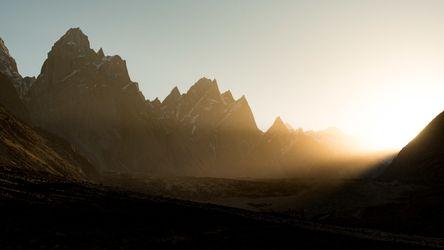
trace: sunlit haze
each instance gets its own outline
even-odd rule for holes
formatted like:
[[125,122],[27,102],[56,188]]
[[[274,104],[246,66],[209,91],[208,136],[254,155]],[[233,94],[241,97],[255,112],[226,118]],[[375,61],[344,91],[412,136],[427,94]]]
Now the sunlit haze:
[[280,116],[294,127],[306,130],[319,130],[334,126],[359,139],[367,147],[373,149],[394,149],[402,147],[444,108],[444,14],[444,1],[329,1],[257,1],[130,1],[2,1],[0,11],[0,34],[18,64],[21,75],[37,75],[53,43],[70,27],[79,27],[87,34],[94,49],[103,48],[106,54],[118,54],[126,60],[131,79],[138,82],[146,98],[165,97],[175,85],[184,93],[201,76],[216,78],[222,91],[230,89],[237,98],[245,94],[252,108],[259,127],[264,130],[270,126],[276,116]]

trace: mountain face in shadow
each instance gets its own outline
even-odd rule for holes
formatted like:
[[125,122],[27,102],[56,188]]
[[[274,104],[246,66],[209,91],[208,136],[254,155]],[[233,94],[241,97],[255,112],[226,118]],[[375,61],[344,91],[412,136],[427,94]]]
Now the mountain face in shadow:
[[96,52],[90,48],[88,37],[78,29],[71,29],[55,43],[42,67],[41,72],[29,92],[28,97],[28,106],[32,115],[32,120],[35,125],[59,136],[70,142],[101,171],[117,170],[122,171],[138,171],[163,166],[167,169],[171,166],[166,149],[164,134],[159,126],[150,120],[146,111],[145,100],[138,88],[137,83],[131,81],[127,71],[126,62],[118,56],[105,56],[102,49]]
[[289,128],[280,119],[265,133],[258,129],[251,109],[245,96],[235,99],[230,91],[221,92],[216,80],[201,78],[183,94],[176,86],[164,100],[145,100],[136,83],[131,80],[124,60],[119,56],[106,56],[102,49],[96,52],[91,47],[87,36],[77,27],[67,31],[52,47],[37,78],[21,78],[14,61],[4,45],[2,46],[6,77],[2,85],[6,89],[3,93],[12,93],[2,97],[2,102],[10,112],[19,117],[23,114],[29,115],[30,124],[59,137],[71,144],[75,150],[89,161],[101,172],[118,172],[134,174],[159,175],[181,175],[226,177],[247,176],[260,176],[274,174],[286,174],[286,169],[302,169],[309,174],[312,166],[322,164],[324,160],[337,156],[337,148],[332,140],[313,132],[309,133]]
[[18,72],[17,66],[15,60],[10,56],[9,51],[0,37],[0,103],[12,113],[16,116],[22,119],[27,119],[27,111],[21,99],[17,90],[21,88],[26,85],[26,84],[21,76]]
[[442,183],[444,176],[444,171],[443,167],[444,163],[444,112],[441,113],[435,118],[409,143],[405,146],[384,173],[383,178],[390,179],[422,183]]
[[18,71],[15,61],[11,56],[3,41],[0,38],[0,166],[5,169],[29,171],[49,174],[73,180],[90,180],[96,177],[96,172],[93,166],[86,160],[72,149],[70,144],[55,136],[42,130],[34,128],[29,125],[29,114],[26,108],[23,100],[25,95],[32,84],[33,78],[22,78]]
[[229,92],[221,94],[215,81],[203,78],[194,84],[186,94],[181,95],[176,87],[164,101],[146,101],[138,88],[137,83],[131,81],[124,61],[118,56],[105,56],[102,49],[96,52],[90,48],[88,37],[78,29],[71,29],[55,43],[42,67],[41,72],[24,98],[30,111],[33,124],[63,138],[71,143],[101,171],[186,175],[191,174],[217,175],[235,170],[233,165],[241,159],[259,131],[248,103],[244,97],[235,101]]
[[69,141],[96,166],[102,171],[134,172],[164,174],[218,174],[229,171],[222,168],[223,163],[234,162],[243,154],[252,134],[259,134],[251,111],[245,98],[230,102],[226,94],[224,100],[216,82],[203,78],[193,85],[187,93],[182,96],[176,88],[162,103],[146,101],[138,88],[137,83],[131,81],[124,61],[118,56],[105,56],[102,49],[96,52],[90,48],[88,38],[78,29],[71,29],[55,43],[42,67],[41,72],[33,84],[26,98],[34,124]]
[[242,171],[240,162],[246,155],[262,133],[257,127],[251,110],[245,96],[235,100],[229,91],[221,93],[216,81],[201,77],[186,93],[182,94],[175,87],[168,96],[160,103],[147,101],[151,116],[164,126],[168,135],[169,147],[178,168],[189,174],[196,175],[235,175]]

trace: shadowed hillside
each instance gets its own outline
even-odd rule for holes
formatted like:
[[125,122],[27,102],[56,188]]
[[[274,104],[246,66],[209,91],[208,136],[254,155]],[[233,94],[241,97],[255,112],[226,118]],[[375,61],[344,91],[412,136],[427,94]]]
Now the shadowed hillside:
[[0,106],[0,167],[16,168],[19,170],[32,170],[38,172],[44,172],[69,179],[86,180],[93,178],[97,178],[97,173],[93,166],[81,156],[72,149],[71,145],[60,139],[50,134],[40,130],[36,130],[22,123]]

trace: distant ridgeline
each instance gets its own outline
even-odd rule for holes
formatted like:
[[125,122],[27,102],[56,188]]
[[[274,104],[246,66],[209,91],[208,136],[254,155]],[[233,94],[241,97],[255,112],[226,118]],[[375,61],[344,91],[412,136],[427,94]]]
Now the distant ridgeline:
[[[307,132],[290,128],[279,117],[266,133],[258,129],[246,97],[234,98],[230,91],[221,92],[216,81],[204,78],[197,81],[186,93],[180,93],[176,86],[164,100],[146,100],[135,82],[131,81],[125,61],[119,56],[106,56],[102,49],[95,51],[90,48],[88,37],[77,27],[67,31],[52,47],[37,78],[19,76],[15,62],[1,40],[0,61],[0,104],[22,121],[67,141],[71,146],[72,150],[86,158],[99,172],[114,172],[153,175],[179,175],[233,177],[240,176],[249,177],[286,176],[290,174],[310,175],[318,167],[357,153],[354,141],[335,129],[319,132]],[[335,169],[332,174],[339,174]]]

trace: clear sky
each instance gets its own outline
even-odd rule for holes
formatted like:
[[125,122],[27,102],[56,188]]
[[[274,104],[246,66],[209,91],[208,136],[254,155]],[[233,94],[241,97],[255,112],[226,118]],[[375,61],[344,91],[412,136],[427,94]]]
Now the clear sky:
[[79,27],[87,34],[94,49],[103,48],[106,54],[119,54],[126,60],[132,80],[138,81],[146,98],[165,97],[176,84],[183,93],[201,76],[217,79],[221,90],[231,89],[236,98],[246,94],[259,126],[264,129],[271,125],[275,117],[279,115],[293,126],[316,130],[334,126],[363,140],[373,148],[397,147],[403,145],[444,108],[444,1],[375,0],[363,1],[356,0],[344,1],[325,0],[289,1],[248,1],[172,1],[40,1],[0,0],[0,34],[16,60],[22,75],[37,75],[50,47],[69,27]]

